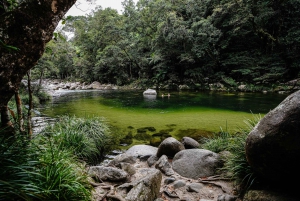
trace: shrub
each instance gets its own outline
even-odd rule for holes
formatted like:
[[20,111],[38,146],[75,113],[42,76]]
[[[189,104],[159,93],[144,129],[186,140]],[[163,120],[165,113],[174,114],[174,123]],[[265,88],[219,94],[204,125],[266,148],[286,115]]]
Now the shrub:
[[106,154],[117,147],[119,140],[117,136],[110,133],[108,127],[105,123],[103,119],[98,117],[88,118],[79,118],[67,116],[61,116],[55,124],[47,127],[41,134],[45,136],[53,136],[54,144],[57,144],[61,150],[70,150],[79,158],[91,164],[95,164],[102,160]]
[[[35,145],[34,150],[39,153],[33,157],[29,163],[31,168],[25,168],[20,172],[27,173],[30,181],[30,185],[22,188],[23,191],[29,191],[33,189],[34,194],[37,198],[45,200],[90,200],[91,194],[91,187],[88,181],[88,177],[83,164],[79,163],[74,155],[69,151],[65,150],[61,150],[54,144],[54,140],[49,137],[48,139],[48,143],[41,145]],[[32,165],[34,168],[33,170]]]
[[27,197],[25,193],[19,190],[24,185],[28,185],[28,177],[22,177],[25,175],[20,174],[20,166],[26,164],[29,153],[29,149],[28,149],[30,142],[24,137],[20,135],[13,136],[7,137],[3,134],[4,130],[1,130],[0,133],[0,190],[0,200],[15,200],[12,198],[19,197]]
[[55,139],[53,136],[40,136],[30,141],[24,136],[16,132],[13,136],[8,138],[1,135],[3,131],[0,131],[0,200],[75,200],[91,200],[91,187],[88,181],[88,177],[84,166],[70,150],[64,149],[60,149],[61,145],[55,143],[64,141],[63,137],[60,141],[56,135]]
[[52,97],[46,92],[42,90],[38,90],[38,91],[34,93],[34,97],[35,95],[39,100],[39,102],[43,102],[51,100]]

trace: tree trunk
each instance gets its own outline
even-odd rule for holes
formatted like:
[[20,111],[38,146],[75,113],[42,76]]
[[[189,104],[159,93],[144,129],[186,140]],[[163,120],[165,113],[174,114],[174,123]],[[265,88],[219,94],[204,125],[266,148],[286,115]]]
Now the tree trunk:
[[22,104],[18,90],[15,94],[15,98],[17,110],[17,121],[19,125],[19,129],[22,134],[24,131],[23,119],[22,108]]
[[3,45],[0,45],[0,99],[1,121],[1,126],[13,126],[9,120],[7,105],[11,97],[18,91],[21,80],[25,76],[29,69],[31,69],[42,55],[44,51],[46,43],[52,39],[53,33],[59,22],[65,14],[76,1],[77,0],[34,0],[30,1],[25,1],[18,6],[18,8],[9,12],[0,11],[0,40]]
[[42,69],[40,73],[38,88],[34,91],[39,92],[42,86],[42,81],[44,73]]
[[30,140],[32,137],[32,122],[31,124],[32,115],[33,103],[32,96],[31,79],[31,71],[30,69],[27,73],[28,81],[28,89],[29,101],[28,114],[28,118],[27,122],[28,126],[28,136]]

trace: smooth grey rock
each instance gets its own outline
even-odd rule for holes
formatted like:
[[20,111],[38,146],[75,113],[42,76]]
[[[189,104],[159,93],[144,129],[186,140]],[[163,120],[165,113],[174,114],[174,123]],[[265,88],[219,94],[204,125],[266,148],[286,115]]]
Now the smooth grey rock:
[[125,153],[117,155],[114,159],[110,161],[108,165],[111,166],[120,167],[120,163],[127,163],[134,164],[136,161],[136,157],[135,157],[131,155],[129,155]]
[[175,181],[173,185],[174,189],[184,187],[186,184],[187,183],[183,180],[177,180],[179,181]]
[[156,169],[152,168],[145,168],[143,169],[139,169],[137,173],[137,175],[141,175],[136,179],[138,180],[133,181],[130,183],[126,183],[119,186],[116,190],[117,194],[118,194],[125,198],[126,201],[152,201],[156,199],[159,195],[160,188],[162,177],[162,175],[160,171]]
[[175,154],[179,152],[180,151],[185,149],[183,144],[174,138],[172,137],[168,137],[159,145],[157,153],[157,157],[161,157],[163,155],[167,155],[165,156],[173,158]]
[[164,180],[164,184],[168,184],[166,185],[173,183],[175,180],[176,182],[176,179],[171,177],[169,177]]
[[150,156],[147,160],[147,163],[149,167],[150,167],[155,164],[158,160],[159,158],[155,155]]
[[131,176],[135,174],[136,173],[136,169],[135,168],[132,164],[128,163],[120,163],[121,169],[125,171]]
[[221,165],[220,159],[218,154],[204,149],[186,149],[188,150],[183,150],[179,152],[174,156],[172,164],[173,170],[182,176],[189,178],[197,179],[201,177],[206,177],[211,176],[215,173],[217,168]]
[[105,181],[107,180],[110,181],[123,181],[127,179],[129,175],[128,174],[128,173],[123,170],[116,168],[112,167],[96,166],[91,166],[88,171],[88,173],[91,177],[95,177],[97,179]]
[[143,92],[143,95],[157,95],[157,94],[156,90],[151,89],[147,89],[147,90]]
[[158,148],[156,147],[151,146],[147,145],[134,145],[125,152],[127,155],[131,155],[131,156],[139,158],[143,158],[147,156],[148,156],[148,158],[153,155],[156,155]]
[[249,134],[246,141],[246,157],[248,162],[255,172],[271,181],[282,182],[292,182],[300,179],[299,168],[298,164],[296,161],[300,159],[300,90],[288,96],[288,97],[284,100],[274,109],[265,115]]
[[187,191],[190,192],[195,192],[199,193],[200,191],[204,186],[203,184],[199,183],[192,183],[188,185],[187,186]]
[[183,137],[181,141],[185,148],[186,149],[190,149],[199,148],[200,144],[195,140],[193,138],[187,137]]
[[157,162],[156,161],[155,168],[158,169],[167,176],[170,176],[174,174],[174,172],[171,165],[168,160],[168,157],[166,155],[162,155],[164,156],[161,156]]

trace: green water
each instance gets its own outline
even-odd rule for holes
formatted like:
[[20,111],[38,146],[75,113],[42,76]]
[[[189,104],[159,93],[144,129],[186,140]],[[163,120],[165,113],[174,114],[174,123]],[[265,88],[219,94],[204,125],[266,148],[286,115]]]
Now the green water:
[[198,141],[201,136],[206,136],[221,129],[234,132],[240,128],[246,126],[244,119],[252,119],[254,115],[259,114],[262,116],[275,107],[288,95],[253,93],[231,93],[209,92],[170,92],[170,97],[160,95],[167,92],[158,92],[157,96],[144,97],[142,91],[86,91],[66,93],[59,98],[54,99],[52,103],[46,106],[42,112],[46,115],[52,117],[65,114],[75,115],[79,117],[87,117],[98,116],[105,117],[106,121],[114,128],[113,131],[124,136],[136,136],[134,143],[149,143],[152,135],[171,135],[179,139],[184,136],[195,137]]

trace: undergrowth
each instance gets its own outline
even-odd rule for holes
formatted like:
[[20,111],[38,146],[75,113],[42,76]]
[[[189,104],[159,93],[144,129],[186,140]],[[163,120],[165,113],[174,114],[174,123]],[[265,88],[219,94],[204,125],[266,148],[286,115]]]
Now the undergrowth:
[[258,180],[256,175],[248,163],[246,157],[245,147],[246,143],[246,138],[250,132],[261,119],[261,115],[253,115],[253,118],[244,120],[244,121],[247,126],[246,128],[239,128],[239,131],[235,133],[230,133],[221,129],[221,132],[215,134],[211,137],[206,139],[204,143],[201,146],[201,148],[207,149],[217,153],[224,152],[222,151],[226,151],[230,154],[222,154],[224,165],[220,170],[227,177],[233,179],[240,188],[242,194],[250,188]]
[[50,125],[41,133],[29,141],[25,134],[18,133],[18,129],[9,137],[2,135],[4,131],[0,129],[0,200],[18,200],[32,201],[37,200],[86,201],[91,200],[91,193],[92,187],[89,182],[89,177],[86,171],[85,163],[96,163],[100,158],[117,144],[116,138],[112,137],[107,126],[103,120],[99,118],[84,119],[74,117],[62,116],[54,125]]

